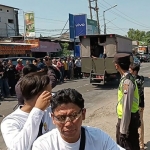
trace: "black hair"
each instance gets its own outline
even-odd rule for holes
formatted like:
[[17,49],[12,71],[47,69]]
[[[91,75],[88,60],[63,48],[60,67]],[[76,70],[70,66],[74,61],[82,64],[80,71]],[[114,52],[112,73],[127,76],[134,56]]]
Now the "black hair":
[[130,67],[133,71],[137,71],[137,73],[138,73],[140,69],[140,65],[136,64],[132,64],[134,65],[130,65]]
[[126,62],[122,63],[118,63],[122,70],[128,71],[130,66],[130,62]]
[[26,65],[23,69],[22,71],[23,75],[24,76],[28,74],[28,73],[35,72],[37,71],[37,67],[33,64],[28,64],[30,65]]
[[84,107],[84,100],[82,96],[79,92],[74,89],[62,89],[64,90],[60,90],[56,92],[51,101],[51,108],[53,113],[57,107],[63,104],[65,104],[72,103],[76,105],[80,108],[83,109]]
[[22,95],[26,101],[31,99],[37,95],[38,93],[43,91],[50,82],[50,79],[45,72],[33,72],[35,73],[30,73],[24,76],[21,81],[20,83],[20,87]]

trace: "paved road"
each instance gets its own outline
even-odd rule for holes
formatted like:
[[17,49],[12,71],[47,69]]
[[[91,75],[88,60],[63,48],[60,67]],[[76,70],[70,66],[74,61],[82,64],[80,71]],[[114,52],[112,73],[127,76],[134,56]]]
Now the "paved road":
[[[61,85],[59,85],[55,88],[53,90],[54,92],[60,89],[67,88],[73,88],[77,90],[82,93],[85,100],[85,106],[87,109],[87,120],[85,120],[85,124],[92,125],[92,122],[90,122],[91,117],[93,117],[97,111],[101,109],[104,113],[106,110],[103,110],[104,107],[107,106],[113,102],[114,103],[116,103],[117,88],[117,84],[113,82],[111,82],[104,86],[98,86],[100,87],[90,85],[89,83],[89,79],[80,79],[82,80],[77,80],[69,81]],[[2,104],[0,107],[0,114],[5,115],[5,116],[12,112],[13,108],[16,104],[17,103],[15,98],[11,99],[6,100],[8,101],[2,102]],[[146,82],[145,86],[147,87],[149,86],[150,88],[150,81],[148,77],[150,77],[150,63],[143,63],[141,67],[141,69],[140,73],[144,76],[146,77]],[[2,138],[1,133],[0,134],[0,149],[5,149],[5,145]],[[96,126],[98,127],[99,123],[100,125],[100,120],[96,118],[98,120],[94,120],[94,123],[97,122]],[[112,109],[113,113],[114,115],[115,113],[115,109],[109,108],[107,109]],[[107,114],[107,111],[106,114],[104,115],[109,115],[110,118],[112,114]],[[2,117],[1,116],[0,119],[0,123],[2,119]],[[106,122],[108,121],[106,120],[102,120]]]

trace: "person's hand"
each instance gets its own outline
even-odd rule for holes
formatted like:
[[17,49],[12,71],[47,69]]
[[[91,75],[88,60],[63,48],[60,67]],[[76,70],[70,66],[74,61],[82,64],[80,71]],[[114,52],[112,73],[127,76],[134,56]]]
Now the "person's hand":
[[50,92],[46,91],[44,91],[38,98],[36,102],[35,107],[41,109],[43,111],[48,107],[50,106],[50,101],[52,96]]

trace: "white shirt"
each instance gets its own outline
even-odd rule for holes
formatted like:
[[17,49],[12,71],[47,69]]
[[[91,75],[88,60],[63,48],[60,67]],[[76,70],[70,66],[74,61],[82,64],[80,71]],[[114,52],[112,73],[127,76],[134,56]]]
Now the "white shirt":
[[81,67],[81,60],[77,59],[76,61],[75,59],[75,64],[77,67]]
[[33,108],[30,114],[23,111],[19,108],[15,111],[9,115],[5,118],[3,120],[1,124],[1,129],[2,135],[6,144],[7,148],[10,150],[30,150],[32,146],[33,143],[37,137],[39,131],[39,127],[42,119],[43,125],[44,123],[42,130],[43,134],[55,128],[55,127],[52,122],[52,120],[50,117],[51,108],[49,107],[47,110],[43,111],[37,108]]
[[[80,139],[75,143],[68,143],[64,141],[61,137],[60,133],[57,128],[53,130],[40,137],[35,141],[33,145],[32,150],[79,150],[80,144]],[[86,141],[85,146],[85,150],[124,150],[124,149],[118,146],[111,138],[111,137],[104,132],[99,129],[90,127],[85,127]]]

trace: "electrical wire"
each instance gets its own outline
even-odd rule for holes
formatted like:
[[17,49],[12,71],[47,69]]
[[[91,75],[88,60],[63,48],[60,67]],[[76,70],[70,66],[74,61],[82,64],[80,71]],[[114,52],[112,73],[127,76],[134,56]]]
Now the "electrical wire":
[[[130,22],[139,26],[147,28],[150,28],[150,27],[146,27],[138,23],[127,18],[123,16],[122,16],[119,14],[111,10],[108,12],[110,12],[117,16]],[[99,2],[99,4],[102,6],[99,6],[106,9],[108,7],[103,4]]]

